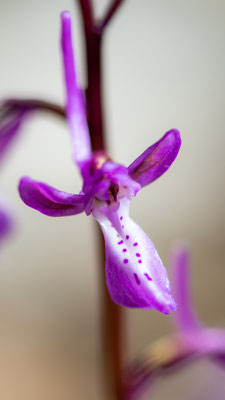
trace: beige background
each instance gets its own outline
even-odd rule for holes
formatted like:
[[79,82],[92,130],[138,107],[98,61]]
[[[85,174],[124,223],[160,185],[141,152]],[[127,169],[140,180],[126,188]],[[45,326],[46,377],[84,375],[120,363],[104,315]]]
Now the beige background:
[[[169,270],[170,246],[179,238],[188,241],[192,250],[193,268],[193,288],[195,303],[201,317],[209,325],[225,325],[224,295],[225,281],[225,217],[224,213],[225,81],[225,0],[169,0],[126,0],[106,33],[104,44],[104,94],[110,152],[114,159],[127,165],[146,148],[173,127],[180,129],[183,143],[180,155],[168,173],[138,195],[131,208],[132,216],[151,237]],[[0,175],[1,190],[11,207],[17,223],[14,234],[1,251],[0,286],[0,398],[7,400],[43,400],[102,399],[100,367],[100,290],[94,226],[92,219],[83,215],[62,219],[47,218],[24,206],[17,194],[17,182],[23,174],[46,182],[63,190],[77,193],[81,186],[81,180],[71,161],[68,130],[62,122],[42,115],[36,116],[25,126],[16,146],[11,149]],[[82,83],[85,84],[84,61],[82,50],[82,34],[78,11],[72,0],[39,1],[29,0],[0,0],[0,48],[1,54],[0,97],[23,96],[41,97],[62,103],[64,98],[59,43],[59,13],[66,8],[72,12],[77,59]],[[200,362],[160,382],[145,399],[203,399],[207,398],[221,400],[225,398],[224,372],[209,364]],[[152,311],[127,310],[129,358],[134,355],[152,340],[173,330],[171,318]],[[99,16],[107,1],[93,0]]]

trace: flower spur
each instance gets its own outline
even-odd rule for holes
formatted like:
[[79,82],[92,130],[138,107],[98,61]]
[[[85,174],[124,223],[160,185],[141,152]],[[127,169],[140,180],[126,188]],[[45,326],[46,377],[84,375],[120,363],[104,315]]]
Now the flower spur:
[[25,204],[46,215],[55,217],[73,215],[83,212],[93,215],[100,225],[105,239],[106,261],[106,278],[107,286],[113,301],[120,305],[148,309],[154,308],[166,314],[176,309],[176,304],[172,296],[167,273],[152,242],[139,226],[129,217],[129,209],[131,198],[135,196],[139,190],[159,177],[168,169],[177,156],[181,143],[180,134],[176,129],[168,132],[156,143],[150,147],[131,164],[128,168],[112,161],[106,153],[102,151],[92,153],[84,101],[82,92],[78,85],[74,62],[71,32],[71,21],[69,12],[62,12],[62,47],[66,92],[66,113],[71,135],[73,158],[79,169],[83,178],[83,186],[81,191],[78,195],[65,193],[40,182],[24,177],[20,180],[19,187],[20,195]]

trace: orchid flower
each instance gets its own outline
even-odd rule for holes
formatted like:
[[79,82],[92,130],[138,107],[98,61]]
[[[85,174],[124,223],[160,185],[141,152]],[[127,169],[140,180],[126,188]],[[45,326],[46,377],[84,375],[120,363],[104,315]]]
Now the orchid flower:
[[105,152],[101,151],[92,153],[91,145],[82,90],[78,84],[74,61],[71,33],[71,20],[69,12],[63,12],[61,21],[62,25],[61,39],[66,91],[66,113],[71,135],[73,160],[78,167],[83,179],[83,187],[79,194],[69,194],[58,190],[44,183],[35,181],[28,177],[23,177],[19,184],[19,193],[25,204],[46,215],[54,217],[74,215],[84,212],[88,215],[92,214],[101,227],[105,239],[106,261],[106,280],[108,289],[112,299],[117,304],[133,308],[154,309],[167,314],[176,308],[176,304],[172,296],[167,273],[152,242],[139,226],[130,218],[129,213],[131,198],[136,196],[140,189],[160,177],[170,166],[177,156],[181,143],[180,134],[176,129],[168,132],[157,142],[144,151],[129,167],[113,162]]
[[190,255],[187,246],[179,245],[174,249],[172,259],[172,282],[174,289],[174,296],[177,303],[177,311],[172,315],[176,330],[172,335],[159,338],[150,344],[132,364],[127,372],[127,379],[129,399],[137,398],[136,396],[151,386],[157,378],[166,374],[176,372],[178,366],[184,366],[192,362],[200,357],[206,357],[225,368],[225,329],[206,327],[200,319],[192,303],[191,282],[190,276],[191,272],[190,263]]
[[[49,103],[45,101],[35,100],[26,100],[10,99],[12,100],[7,100],[1,103],[0,108],[0,163],[2,162],[11,144],[12,144],[20,129],[22,124],[26,121],[28,116],[31,112],[39,110],[50,111],[50,112],[60,116],[64,116],[64,110],[59,106],[53,103]],[[13,224],[13,220],[8,209],[6,205],[6,201],[3,200],[1,195],[0,202],[0,246],[5,237],[12,231]]]
[[5,154],[6,154],[9,147],[13,142],[21,128],[22,124],[27,121],[28,116],[32,113],[36,111],[40,111],[51,112],[51,113],[64,118],[65,114],[63,108],[58,105],[53,103],[35,99],[9,99],[0,103],[0,163],[4,158]]
[[11,231],[12,231],[13,223],[12,219],[3,199],[1,197],[0,202],[0,247],[2,243],[6,236],[8,236]]
[[190,282],[190,255],[188,249],[182,246],[176,249],[173,254],[173,277],[175,296],[178,305],[178,309],[174,315],[174,322],[177,329],[177,333],[183,337],[183,340],[195,355],[211,355],[218,360],[225,362],[225,330],[220,328],[208,328],[202,323],[195,310],[192,304]]

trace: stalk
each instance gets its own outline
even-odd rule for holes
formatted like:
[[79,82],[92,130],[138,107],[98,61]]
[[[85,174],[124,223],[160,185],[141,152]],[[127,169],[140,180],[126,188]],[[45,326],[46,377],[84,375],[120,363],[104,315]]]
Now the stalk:
[[[123,0],[118,1],[113,1],[106,12],[105,16],[98,25],[94,21],[92,6],[90,0],[78,0],[82,17],[84,28],[86,51],[87,85],[86,96],[87,116],[93,151],[106,150],[106,141],[103,104],[102,95],[102,42],[104,30],[107,25]],[[123,344],[124,332],[122,307],[117,306],[111,299],[108,293],[105,281],[105,257],[104,242],[102,234],[98,227],[99,244],[100,244],[101,263],[102,311],[102,331],[103,345],[102,349],[104,378],[106,394],[106,399],[119,400],[125,400],[125,388],[122,379],[123,357],[124,357]]]

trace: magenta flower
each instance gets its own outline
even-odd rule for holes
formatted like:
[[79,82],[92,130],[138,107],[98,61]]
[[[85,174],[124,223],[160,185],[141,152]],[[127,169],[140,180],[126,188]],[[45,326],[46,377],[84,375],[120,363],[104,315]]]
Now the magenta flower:
[[5,205],[1,198],[0,205],[0,245],[1,245],[4,239],[12,230],[12,228],[13,224],[12,219]]
[[87,215],[92,214],[100,225],[105,239],[106,259],[106,278],[108,289],[113,300],[119,305],[149,309],[154,308],[166,314],[176,309],[176,304],[172,296],[168,277],[165,269],[152,242],[139,226],[130,218],[129,213],[131,198],[136,196],[139,190],[161,176],[170,166],[177,156],[181,143],[179,132],[175,130],[169,131],[156,143],[150,147],[128,167],[113,162],[105,152],[96,152],[92,153],[88,128],[84,101],[82,92],[78,85],[74,62],[71,34],[71,21],[69,12],[63,12],[62,17],[62,46],[67,102],[66,108],[68,122],[71,134],[73,158],[79,169],[83,178],[83,186],[79,195],[66,193],[53,188],[44,183],[37,182],[27,177],[23,177],[19,184],[20,195],[25,204],[46,215],[55,217],[62,216],[75,215],[84,211]]
[[190,255],[188,250],[183,247],[179,247],[174,251],[173,258],[173,276],[175,296],[178,306],[176,313],[174,313],[174,320],[177,331],[177,335],[181,338],[187,349],[189,349],[191,353],[197,356],[203,355],[212,356],[218,361],[222,361],[224,364],[225,358],[225,330],[221,328],[209,328],[204,325],[199,318],[192,304],[192,299],[190,283]]
[[177,310],[173,315],[176,331],[171,335],[162,337],[151,343],[133,363],[128,369],[126,375],[128,399],[139,398],[137,395],[150,388],[157,379],[167,374],[176,372],[180,368],[188,365],[201,357],[205,357],[212,361],[217,363],[220,367],[225,368],[225,329],[216,327],[206,327],[198,316],[192,302],[190,257],[189,250],[183,245],[176,248],[173,253],[172,264],[172,282],[174,289],[174,296],[177,303]]

